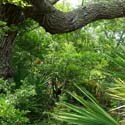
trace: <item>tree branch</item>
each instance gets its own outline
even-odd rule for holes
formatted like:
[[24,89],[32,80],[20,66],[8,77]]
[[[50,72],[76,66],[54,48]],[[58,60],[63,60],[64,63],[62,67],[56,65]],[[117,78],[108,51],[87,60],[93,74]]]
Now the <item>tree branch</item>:
[[[61,33],[70,32],[80,28],[92,22],[103,19],[112,19],[121,17],[125,17],[125,0],[117,0],[119,1],[114,0],[113,2],[102,2],[90,4],[85,7],[81,8],[79,8],[70,12],[63,12],[56,9],[45,0],[43,0],[44,2],[44,8],[47,8],[45,10],[50,10],[45,13],[43,10],[43,8],[37,7],[34,9],[36,9],[35,12],[33,7],[30,11],[25,11],[28,13],[25,13],[27,16],[32,18],[35,20],[49,32],[53,34],[57,34]],[[37,1],[41,1],[39,0],[34,0]]]
[[56,4],[59,0],[52,0],[49,2],[53,5]]

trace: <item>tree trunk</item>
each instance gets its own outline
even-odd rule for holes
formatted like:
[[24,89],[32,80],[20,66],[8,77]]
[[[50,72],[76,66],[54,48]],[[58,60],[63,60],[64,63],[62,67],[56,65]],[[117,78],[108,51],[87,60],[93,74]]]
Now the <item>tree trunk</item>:
[[16,36],[16,32],[12,32],[8,33],[5,37],[4,36],[0,43],[0,77],[3,77],[4,79],[8,79],[12,77],[14,73],[14,72],[11,65],[12,54],[12,50],[14,42]]
[[[13,71],[11,63],[12,59],[12,51],[14,43],[15,38],[17,34],[17,31],[10,31],[10,32],[8,31],[5,35],[0,42],[0,77],[3,77],[5,79],[9,79],[13,77],[14,73],[14,71]],[[21,8],[12,4],[1,4],[0,7],[0,20],[7,22],[7,26],[10,27],[12,26],[10,25],[14,25],[17,26],[22,23],[23,19],[22,21],[22,12]]]

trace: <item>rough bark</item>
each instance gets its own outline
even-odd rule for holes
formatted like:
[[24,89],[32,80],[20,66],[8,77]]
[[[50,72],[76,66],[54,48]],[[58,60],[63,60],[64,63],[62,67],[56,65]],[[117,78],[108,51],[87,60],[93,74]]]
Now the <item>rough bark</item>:
[[[13,32],[15,31],[8,31],[4,34],[6,35],[0,40],[0,77],[2,77],[6,79],[11,79],[9,78],[13,77],[14,72],[11,65],[12,55],[12,51],[14,43],[15,38],[17,33],[17,31]],[[13,24],[18,25],[20,21],[19,18],[20,20],[21,9],[19,7],[9,4],[5,4],[7,5],[0,5],[0,19],[7,22],[7,25],[10,26]]]
[[0,43],[0,77],[2,77],[6,79],[8,79],[12,77],[13,77],[14,72],[11,65],[12,50],[14,41],[16,36],[16,33],[14,32],[10,32],[12,33],[8,33],[5,37],[4,36],[1,42]]
[[65,13],[54,8],[50,1],[49,3],[48,0],[36,0],[30,3],[34,6],[30,8],[25,9],[24,12],[27,17],[30,17],[37,21],[42,26],[49,32],[53,34],[57,34],[61,33],[70,32],[80,28],[92,22],[103,19],[112,19],[121,17],[125,17],[125,0],[114,0],[107,2],[100,2],[91,4],[91,3],[85,7],[82,7],[77,9],[70,12],[67,12]]

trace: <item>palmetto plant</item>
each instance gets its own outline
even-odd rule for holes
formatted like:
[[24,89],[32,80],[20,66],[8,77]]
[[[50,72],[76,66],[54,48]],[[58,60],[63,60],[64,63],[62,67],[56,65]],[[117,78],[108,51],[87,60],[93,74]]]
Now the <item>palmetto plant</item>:
[[118,100],[125,101],[125,83],[123,81],[119,80],[118,82],[122,84],[118,85],[120,84],[117,85],[113,85],[115,86],[110,88],[107,90],[108,95],[109,95],[114,99]]
[[118,101],[118,106],[112,109],[111,112],[118,112],[116,113],[120,116],[118,116],[123,122],[124,120],[124,125],[125,123],[124,119],[125,121],[124,116],[125,118],[125,85],[124,81],[123,81],[119,79],[119,80],[116,81],[120,84],[116,85],[115,85],[111,88],[107,89],[107,94],[113,99]]
[[[54,118],[58,119],[59,120],[67,122],[74,125],[118,125],[120,124],[103,109],[99,106],[95,98],[85,89],[83,88],[82,90],[80,87],[76,86],[78,89],[83,95],[84,96],[79,96],[78,94],[74,93],[70,93],[71,96],[76,99],[76,101],[81,104],[76,106],[76,105],[64,102],[60,103],[59,105],[64,107],[62,111],[60,110],[53,114]],[[85,100],[84,98],[85,96]]]

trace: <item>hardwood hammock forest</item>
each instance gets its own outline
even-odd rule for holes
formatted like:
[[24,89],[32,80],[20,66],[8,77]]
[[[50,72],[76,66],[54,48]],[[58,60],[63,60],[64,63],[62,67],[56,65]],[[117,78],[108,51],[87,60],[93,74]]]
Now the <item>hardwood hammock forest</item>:
[[60,3],[59,0],[0,0],[0,125],[125,125],[125,0],[91,0],[81,1],[77,7],[72,7],[72,5],[65,1]]

